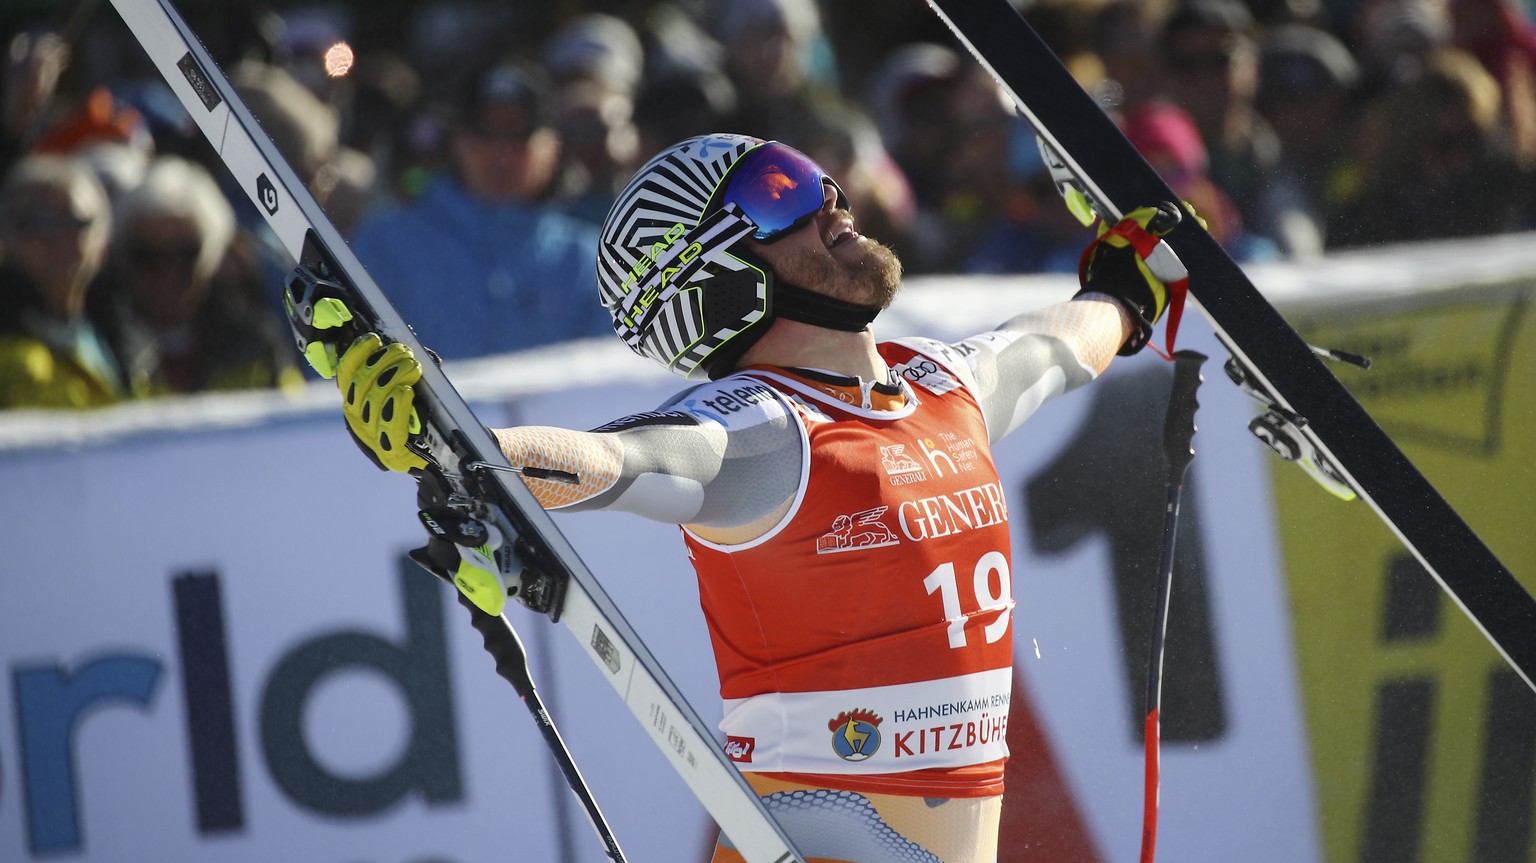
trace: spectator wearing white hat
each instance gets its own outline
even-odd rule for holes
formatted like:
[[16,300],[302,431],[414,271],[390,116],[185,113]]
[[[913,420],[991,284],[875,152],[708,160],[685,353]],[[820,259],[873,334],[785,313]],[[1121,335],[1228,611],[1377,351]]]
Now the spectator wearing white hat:
[[0,186],[0,306],[0,407],[84,408],[108,404],[125,396],[119,365],[86,315],[87,295],[103,261],[111,229],[109,198],[91,170],[79,159],[55,155],[32,155],[19,160]]
[[222,390],[258,389],[302,384],[290,338],[271,309],[250,233],[238,227],[235,212],[207,169],[177,156],[161,156],[152,161],[141,183],[126,192],[116,201],[105,282],[92,311],[120,364],[130,392],[137,397]]

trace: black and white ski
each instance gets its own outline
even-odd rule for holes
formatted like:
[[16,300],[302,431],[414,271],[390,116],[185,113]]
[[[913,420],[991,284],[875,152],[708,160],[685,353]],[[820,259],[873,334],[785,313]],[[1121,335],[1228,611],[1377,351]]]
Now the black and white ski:
[[[502,573],[523,603],[546,614],[569,629],[673,767],[740,852],[750,863],[784,863],[803,859],[727,757],[710,732],[537,501],[512,472],[498,446],[436,364],[426,363],[416,393],[423,414],[425,447],[459,497],[472,505],[471,514],[495,528],[506,542],[515,544],[523,570]],[[345,289],[346,306],[385,341],[405,343],[419,356],[428,355],[276,148],[169,0],[112,0],[116,8],[165,79],[293,259]]]
[[[1167,238],[1190,272],[1189,290],[1253,389],[1264,394],[1285,415],[1301,421],[1291,424],[1313,451],[1313,464],[1328,466],[1337,481],[1366,500],[1524,680],[1536,689],[1536,601],[1412,464],[1208,233],[1186,218]],[[930,5],[970,52],[1009,93],[1048,151],[1070,173],[1076,193],[1068,197],[1079,213],[1085,204],[1113,221],[1135,207],[1179,200],[1092,98],[1082,88],[1008,0],[929,0]]]

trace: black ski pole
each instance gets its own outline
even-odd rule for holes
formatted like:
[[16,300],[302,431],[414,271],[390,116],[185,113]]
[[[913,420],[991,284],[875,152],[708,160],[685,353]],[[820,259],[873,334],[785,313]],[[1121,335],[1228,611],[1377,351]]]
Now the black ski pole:
[[519,636],[504,615],[491,615],[480,609],[463,592],[455,591],[460,604],[470,612],[473,627],[482,634],[485,648],[496,660],[496,673],[512,685],[533,716],[572,791],[581,803],[609,858],[616,863],[624,863],[625,859],[616,839],[535,688],[524,649]]
[[1194,417],[1198,404],[1196,394],[1202,381],[1201,366],[1209,357],[1193,350],[1180,350],[1173,355],[1176,370],[1164,425],[1164,453],[1167,464],[1167,494],[1154,622],[1152,627],[1144,725],[1145,775],[1143,826],[1140,863],[1152,863],[1155,855],[1160,789],[1160,708],[1165,640],[1171,591],[1179,509],[1185,474],[1194,454],[1191,443],[1195,431]]

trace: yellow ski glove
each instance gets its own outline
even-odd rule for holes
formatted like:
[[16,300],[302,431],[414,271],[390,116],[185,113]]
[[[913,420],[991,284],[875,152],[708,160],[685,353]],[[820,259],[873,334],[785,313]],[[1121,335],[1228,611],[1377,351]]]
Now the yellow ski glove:
[[348,426],[363,448],[381,468],[398,472],[419,471],[427,466],[428,461],[410,447],[411,438],[422,431],[420,417],[414,405],[414,385],[421,379],[422,369],[410,348],[400,343],[385,345],[376,333],[367,333],[354,341],[341,356],[336,368],[337,382],[343,396],[345,418]]

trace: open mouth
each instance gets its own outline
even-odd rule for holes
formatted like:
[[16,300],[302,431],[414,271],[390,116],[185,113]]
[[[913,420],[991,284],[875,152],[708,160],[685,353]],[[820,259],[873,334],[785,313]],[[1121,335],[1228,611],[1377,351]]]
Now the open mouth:
[[850,241],[857,239],[860,235],[853,230],[851,223],[840,221],[826,237],[826,246],[831,249]]

